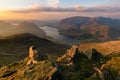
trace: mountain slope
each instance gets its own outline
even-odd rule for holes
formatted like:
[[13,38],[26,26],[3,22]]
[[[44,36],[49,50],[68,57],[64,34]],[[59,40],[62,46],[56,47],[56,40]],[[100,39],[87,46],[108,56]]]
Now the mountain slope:
[[86,39],[101,40],[114,39],[119,38],[120,34],[119,32],[120,30],[120,20],[118,19],[114,19],[101,17],[89,18],[91,17],[86,17],[74,16],[76,17],[71,17],[62,19],[56,27],[60,30],[61,34],[72,37],[76,37],[83,40],[84,38],[84,40]]
[[[28,58],[25,58],[24,60],[16,62],[6,66],[1,67],[0,70],[0,79],[3,80],[38,80],[80,80],[78,79],[83,80],[119,80],[120,78],[120,72],[119,68],[120,66],[119,62],[120,58],[120,55],[116,56],[118,57],[113,56],[110,58],[108,58],[112,55],[105,56],[101,54],[97,51],[94,49],[91,54],[93,55],[91,59],[90,59],[81,51],[79,51],[77,46],[73,46],[68,50],[67,50],[65,54],[63,54],[63,56],[59,57],[58,57],[56,61],[44,60],[37,60],[38,62],[39,63],[35,64],[26,65]],[[98,54],[102,56],[97,56]],[[64,60],[63,57],[64,55],[65,55]],[[53,55],[52,58],[54,57]]]
[[0,70],[0,80],[51,80],[52,77],[57,70],[57,69],[51,62],[47,60],[43,61],[39,61],[38,64],[33,64],[29,66],[26,65],[27,61],[26,63],[27,59],[25,59],[25,60],[14,63],[7,66],[2,67]]
[[25,22],[21,23],[18,25],[12,25],[12,24],[1,21],[0,22],[0,36],[4,37],[13,35],[18,34],[25,33],[29,33],[37,36],[43,38],[47,38],[47,37],[44,31],[39,28],[38,27],[38,26],[33,23]]
[[50,59],[54,59],[49,57],[53,56],[55,57],[59,55],[60,55],[65,52],[65,51],[69,46],[63,44],[59,44],[48,40],[46,39],[40,38],[36,36],[29,34],[19,34],[17,35],[11,36],[5,39],[0,39],[0,60],[1,58],[0,63],[2,65],[7,64],[13,62],[17,60],[20,60],[24,58],[28,55],[28,50],[29,46],[31,46],[32,45],[37,47],[38,48],[38,52],[40,56],[41,55],[40,57],[44,57],[46,58],[48,57]]
[[18,25],[19,29],[17,31],[21,33],[30,33],[39,37],[44,38],[46,37],[45,32],[36,25],[34,23],[24,22]]
[[120,51],[120,46],[119,48],[120,43],[119,39],[118,41],[112,41],[101,43],[81,43],[79,47],[79,50],[84,51],[85,51],[89,50],[93,48],[100,52],[100,53],[104,53],[102,54],[107,55],[113,53],[119,53]]

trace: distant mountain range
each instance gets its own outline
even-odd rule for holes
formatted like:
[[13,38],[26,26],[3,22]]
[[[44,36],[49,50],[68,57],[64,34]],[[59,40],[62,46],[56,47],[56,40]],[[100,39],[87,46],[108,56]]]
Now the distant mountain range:
[[[48,40],[46,34],[34,24],[32,23],[24,22],[18,25],[11,25],[11,24],[0,21],[0,37],[1,35],[0,44],[0,80],[23,80],[27,79],[32,80],[120,80],[120,49],[119,44],[120,46],[120,40],[101,43],[82,43],[78,46],[74,45],[70,48],[70,46],[63,44],[56,43],[52,41]],[[99,17],[99,18],[77,17],[71,17],[73,18],[69,18],[61,20],[57,27],[60,30],[61,34],[72,37],[76,37],[79,39],[84,39],[82,40],[89,39],[87,40],[93,39],[96,41],[100,40],[104,40],[113,39],[119,38],[120,34],[119,32],[120,30],[119,25],[120,20],[118,20],[107,18]],[[34,58],[39,62],[36,64],[26,65],[28,58],[28,50],[31,45],[35,46],[38,51],[38,55]]]
[[91,18],[89,17],[84,17],[77,16],[73,17],[65,18],[61,20],[60,21],[56,27],[59,29],[61,34],[72,37],[76,37],[80,39],[81,41],[81,39],[85,40],[86,39],[101,40],[116,39],[118,39],[120,36],[120,21],[119,19],[115,19],[100,17]]
[[0,34],[1,38],[14,35],[24,33],[29,33],[37,36],[41,38],[47,38],[47,37],[44,31],[39,28],[36,24],[28,22],[23,22],[17,25],[12,25],[12,24],[1,21],[0,22]]

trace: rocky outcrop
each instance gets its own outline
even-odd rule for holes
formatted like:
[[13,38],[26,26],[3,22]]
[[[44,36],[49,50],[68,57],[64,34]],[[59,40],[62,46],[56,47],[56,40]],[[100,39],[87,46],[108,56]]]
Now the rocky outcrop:
[[95,59],[95,62],[100,61],[101,57],[102,59],[102,54],[95,49],[93,48],[91,48],[85,51],[83,51],[83,54],[87,56],[89,60],[94,61]]
[[114,57],[106,62],[107,63],[103,64],[101,68],[103,73],[104,73],[104,76],[105,80],[107,79],[110,80],[119,80],[120,78],[120,56],[118,57]]
[[57,69],[53,64],[53,63],[47,60],[43,61],[40,61],[36,64],[32,64],[28,66],[27,64],[26,66],[27,62],[27,57],[24,61],[20,61],[9,65],[8,66],[4,66],[0,68],[0,80],[52,80],[52,77],[57,70]]
[[66,51],[66,53],[62,55],[62,56],[57,58],[56,62],[60,62],[65,59],[68,61],[66,62],[70,62],[72,58],[73,58],[76,53],[76,51],[78,48],[78,46],[73,45],[70,49]]
[[105,80],[104,77],[104,75],[102,71],[96,67],[94,67],[94,69],[97,73],[101,80]]
[[[0,80],[79,80],[77,79],[84,80],[119,80],[120,76],[120,55],[116,55],[104,56],[96,50],[95,49],[91,49],[87,51],[83,52],[78,50],[78,46],[73,45],[70,49],[67,50],[65,54],[60,57],[58,57],[56,61],[51,61],[46,59],[42,60],[37,60],[38,62],[37,64],[33,64],[27,65],[28,59],[29,58],[25,58],[23,61],[19,61],[14,63],[7,66],[4,66],[0,68]],[[103,61],[101,64],[101,60]]]

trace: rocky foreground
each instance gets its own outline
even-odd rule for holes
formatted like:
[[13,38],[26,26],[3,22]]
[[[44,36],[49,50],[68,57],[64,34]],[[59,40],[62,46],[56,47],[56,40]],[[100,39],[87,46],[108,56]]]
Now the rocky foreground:
[[9,65],[7,66],[2,67],[0,70],[0,80],[51,80],[52,75],[57,71],[57,68],[54,66],[53,65],[50,61],[46,61],[48,60],[38,62],[38,64],[32,64],[28,66],[27,64],[26,66],[26,59],[23,61],[17,62]]
[[67,50],[65,54],[64,54],[60,57],[58,57],[55,61],[51,61],[47,60],[40,61],[39,60],[37,64],[26,65],[27,61],[27,58],[24,59],[24,60],[13,63],[7,66],[4,66],[0,68],[0,80],[120,80],[120,54],[112,54],[105,56],[98,52],[97,50],[93,49],[89,52],[84,53],[80,51],[79,51],[77,46],[73,46],[68,50]]

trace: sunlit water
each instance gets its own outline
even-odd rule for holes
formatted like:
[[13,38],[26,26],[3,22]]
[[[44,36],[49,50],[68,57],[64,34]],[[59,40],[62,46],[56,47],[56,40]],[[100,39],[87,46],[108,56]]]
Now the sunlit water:
[[46,26],[42,27],[39,28],[45,31],[46,35],[50,36],[57,41],[69,44],[79,44],[79,41],[76,39],[71,38],[66,36],[60,35],[58,29],[56,28]]

